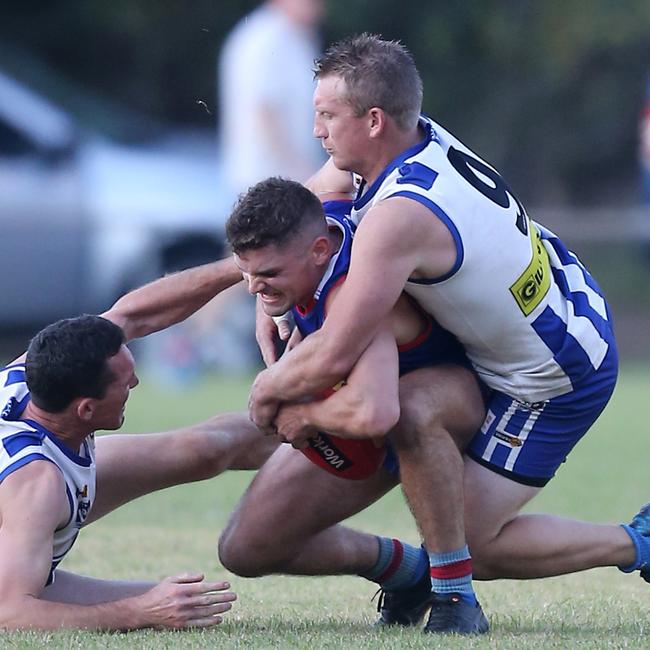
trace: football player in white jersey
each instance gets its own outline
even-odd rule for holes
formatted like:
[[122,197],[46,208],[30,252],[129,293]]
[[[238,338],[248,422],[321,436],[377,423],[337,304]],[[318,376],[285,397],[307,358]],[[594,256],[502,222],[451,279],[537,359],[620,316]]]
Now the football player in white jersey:
[[[402,420],[390,438],[399,456],[402,484],[430,553],[433,596],[428,631],[476,631],[476,614],[464,598],[439,599],[435,592],[451,578],[471,578],[472,567],[464,537],[472,548],[474,573],[481,578],[530,578],[561,574],[609,564],[650,577],[650,515],[645,507],[629,526],[602,526],[545,515],[520,517],[520,510],[551,479],[566,456],[599,415],[613,392],[617,374],[617,354],[607,306],[594,279],[557,237],[533,222],[498,172],[434,122],[420,115],[423,85],[411,56],[402,45],[365,34],[332,46],[317,64],[314,132],[332,158],[309,185],[318,194],[354,189],[351,172],[361,178],[351,217],[359,221],[348,278],[321,329],[257,377],[250,397],[251,415],[260,427],[271,427],[279,405],[334,384],[347,374],[402,291],[408,292],[463,344],[480,381],[487,387],[487,414],[463,461],[433,406],[436,384],[444,382],[444,369],[404,377],[401,388]],[[418,606],[402,593],[387,594],[385,606],[389,611]],[[288,439],[299,445],[308,433],[292,431]]]
[[82,526],[142,494],[178,484],[208,478],[228,469],[259,467],[278,445],[273,438],[262,436],[245,414],[223,414],[197,425],[165,433],[102,436],[95,440],[93,431],[120,429],[130,390],[138,384],[133,358],[124,343],[176,323],[192,313],[220,291],[240,280],[242,275],[230,259],[163,278],[122,297],[104,316],[83,316],[58,322],[37,333],[24,356],[0,371],[0,629],[34,629],[78,628],[120,630],[148,627],[173,628],[217,625],[235,598],[227,582],[206,580],[201,573],[176,575],[156,583],[97,580],[57,569],[57,565],[71,548]]

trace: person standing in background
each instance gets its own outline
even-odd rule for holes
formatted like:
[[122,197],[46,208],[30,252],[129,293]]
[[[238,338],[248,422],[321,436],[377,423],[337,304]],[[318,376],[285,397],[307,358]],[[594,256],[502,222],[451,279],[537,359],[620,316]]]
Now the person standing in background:
[[646,80],[645,92],[639,122],[639,143],[638,152],[640,196],[642,208],[637,217],[637,225],[641,235],[640,240],[643,254],[646,260],[650,260],[650,220],[647,215],[650,207],[650,72]]
[[644,204],[650,205],[650,73],[647,78],[645,97],[639,124],[639,159],[641,175],[642,191],[642,197]]
[[[234,203],[237,196],[261,180],[274,175],[303,183],[324,163],[325,155],[320,144],[313,136],[313,108],[312,99],[315,83],[313,76],[314,61],[320,54],[317,33],[325,8],[325,0],[267,0],[237,23],[225,40],[219,55],[218,70],[219,114],[219,145],[222,170]],[[211,349],[218,350],[218,355],[212,360],[217,366],[230,370],[257,364],[259,358],[256,347],[250,343],[254,340],[254,312],[251,299],[243,287],[239,286],[219,296],[205,313],[209,322]]]
[[227,37],[219,58],[220,124],[220,143],[224,170],[233,191],[238,194],[257,182],[269,176],[279,176],[303,182],[316,171],[325,159],[320,144],[313,137],[313,114],[312,97],[314,86],[312,69],[319,52],[316,30],[324,11],[324,0],[268,0],[238,23]]

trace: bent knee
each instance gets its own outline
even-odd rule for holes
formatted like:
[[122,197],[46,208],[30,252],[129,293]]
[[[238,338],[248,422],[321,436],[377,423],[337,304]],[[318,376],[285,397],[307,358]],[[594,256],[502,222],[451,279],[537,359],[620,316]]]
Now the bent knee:
[[469,546],[472,560],[472,565],[473,579],[478,580],[493,580],[503,576],[501,575],[499,558],[490,552],[489,546],[481,547],[477,548],[473,546]]
[[400,392],[400,414],[398,422],[390,434],[391,440],[396,447],[413,447],[425,442],[429,442],[440,436],[448,436],[449,434],[446,429],[444,408],[432,400],[422,399],[421,395],[407,392]]
[[268,537],[258,537],[253,534],[243,534],[235,528],[230,528],[225,530],[218,540],[218,556],[221,563],[226,569],[241,577],[259,577],[281,571],[285,562],[285,553],[270,546]]
[[472,566],[474,579],[481,580],[491,580],[500,577],[500,566],[503,559],[502,555],[503,551],[499,551],[497,541],[498,531],[493,530],[489,530],[489,527],[475,527],[466,519],[465,533],[472,560]]
[[261,561],[262,555],[256,552],[252,545],[247,543],[235,534],[225,531],[220,537],[218,543],[218,556],[221,563],[227,570],[241,577],[259,577],[267,573]]

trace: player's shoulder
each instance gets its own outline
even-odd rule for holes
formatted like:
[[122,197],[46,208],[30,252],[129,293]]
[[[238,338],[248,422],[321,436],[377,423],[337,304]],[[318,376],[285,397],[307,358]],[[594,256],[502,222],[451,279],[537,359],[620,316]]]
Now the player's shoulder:
[[67,492],[64,478],[59,468],[43,457],[29,462],[7,475],[0,483],[0,511],[4,528],[21,530],[27,526],[30,530],[40,530],[44,533],[50,534],[66,522],[70,515],[70,496]]
[[6,366],[0,368],[0,401],[4,394],[12,394],[17,391],[26,391],[26,375],[25,364],[14,362]]
[[26,422],[19,419],[6,421],[3,417],[0,421],[0,475],[11,467],[15,468],[17,463],[26,464],[24,457],[29,456],[40,455],[48,459],[50,455],[46,453],[43,443],[45,438],[45,434]]
[[420,229],[429,230],[432,224],[431,215],[431,208],[427,205],[413,197],[398,195],[393,195],[385,198],[372,205],[358,227],[358,236],[362,231],[386,229],[395,234],[400,233],[405,236],[412,237],[421,237]]
[[15,381],[19,380],[24,381],[25,377],[25,368],[24,355],[9,364],[0,368],[0,377],[2,377],[2,386],[6,383],[7,379],[12,378],[10,381]]
[[350,214],[353,206],[353,200],[346,198],[340,198],[336,199],[329,199],[322,202],[324,212],[327,217],[340,221],[349,221]]
[[342,249],[346,249],[350,246],[356,230],[356,224],[350,219],[350,214],[352,203],[351,201],[328,201],[323,204],[327,224],[331,231],[338,229],[343,237]]
[[6,502],[6,498],[17,499],[25,499],[31,502],[43,502],[58,503],[65,494],[65,479],[59,467],[46,457],[35,455],[18,467],[14,468],[1,479],[0,486],[0,492],[3,496],[1,502]]

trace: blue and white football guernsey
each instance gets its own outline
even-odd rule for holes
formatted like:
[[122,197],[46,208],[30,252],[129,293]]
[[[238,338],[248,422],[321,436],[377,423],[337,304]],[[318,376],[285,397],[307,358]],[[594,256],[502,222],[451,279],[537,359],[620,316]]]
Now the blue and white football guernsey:
[[14,364],[0,371],[0,463],[0,483],[13,472],[33,461],[44,460],[51,462],[60,470],[65,481],[65,493],[70,509],[67,519],[61,523],[54,534],[52,564],[48,585],[53,580],[54,570],[72,546],[95,498],[96,471],[94,456],[94,436],[88,436],[77,454],[67,447],[52,433],[35,421],[19,419],[29,401],[30,397],[26,382],[24,364]]
[[[394,197],[404,197],[423,204],[448,227],[456,246],[456,264],[444,277],[409,280],[404,290],[459,340],[479,377],[494,391],[510,399],[504,413],[490,411],[484,427],[483,442],[497,430],[500,436],[484,447],[471,445],[476,457],[487,465],[497,464],[503,473],[533,478],[533,485],[548,480],[591,422],[583,412],[583,427],[561,446],[556,445],[557,457],[543,466],[528,462],[523,438],[544,427],[542,413],[548,403],[567,395],[563,408],[580,400],[597,389],[602,399],[592,404],[593,422],[611,394],[617,375],[617,353],[608,307],[595,280],[573,254],[554,235],[530,219],[521,203],[496,171],[439,125],[424,116],[420,121],[424,139],[395,158],[369,187],[361,183],[350,216],[357,225],[371,207],[381,201]],[[510,421],[522,410],[528,414],[519,428]],[[506,447],[511,461],[494,461],[504,450],[499,447]]]

